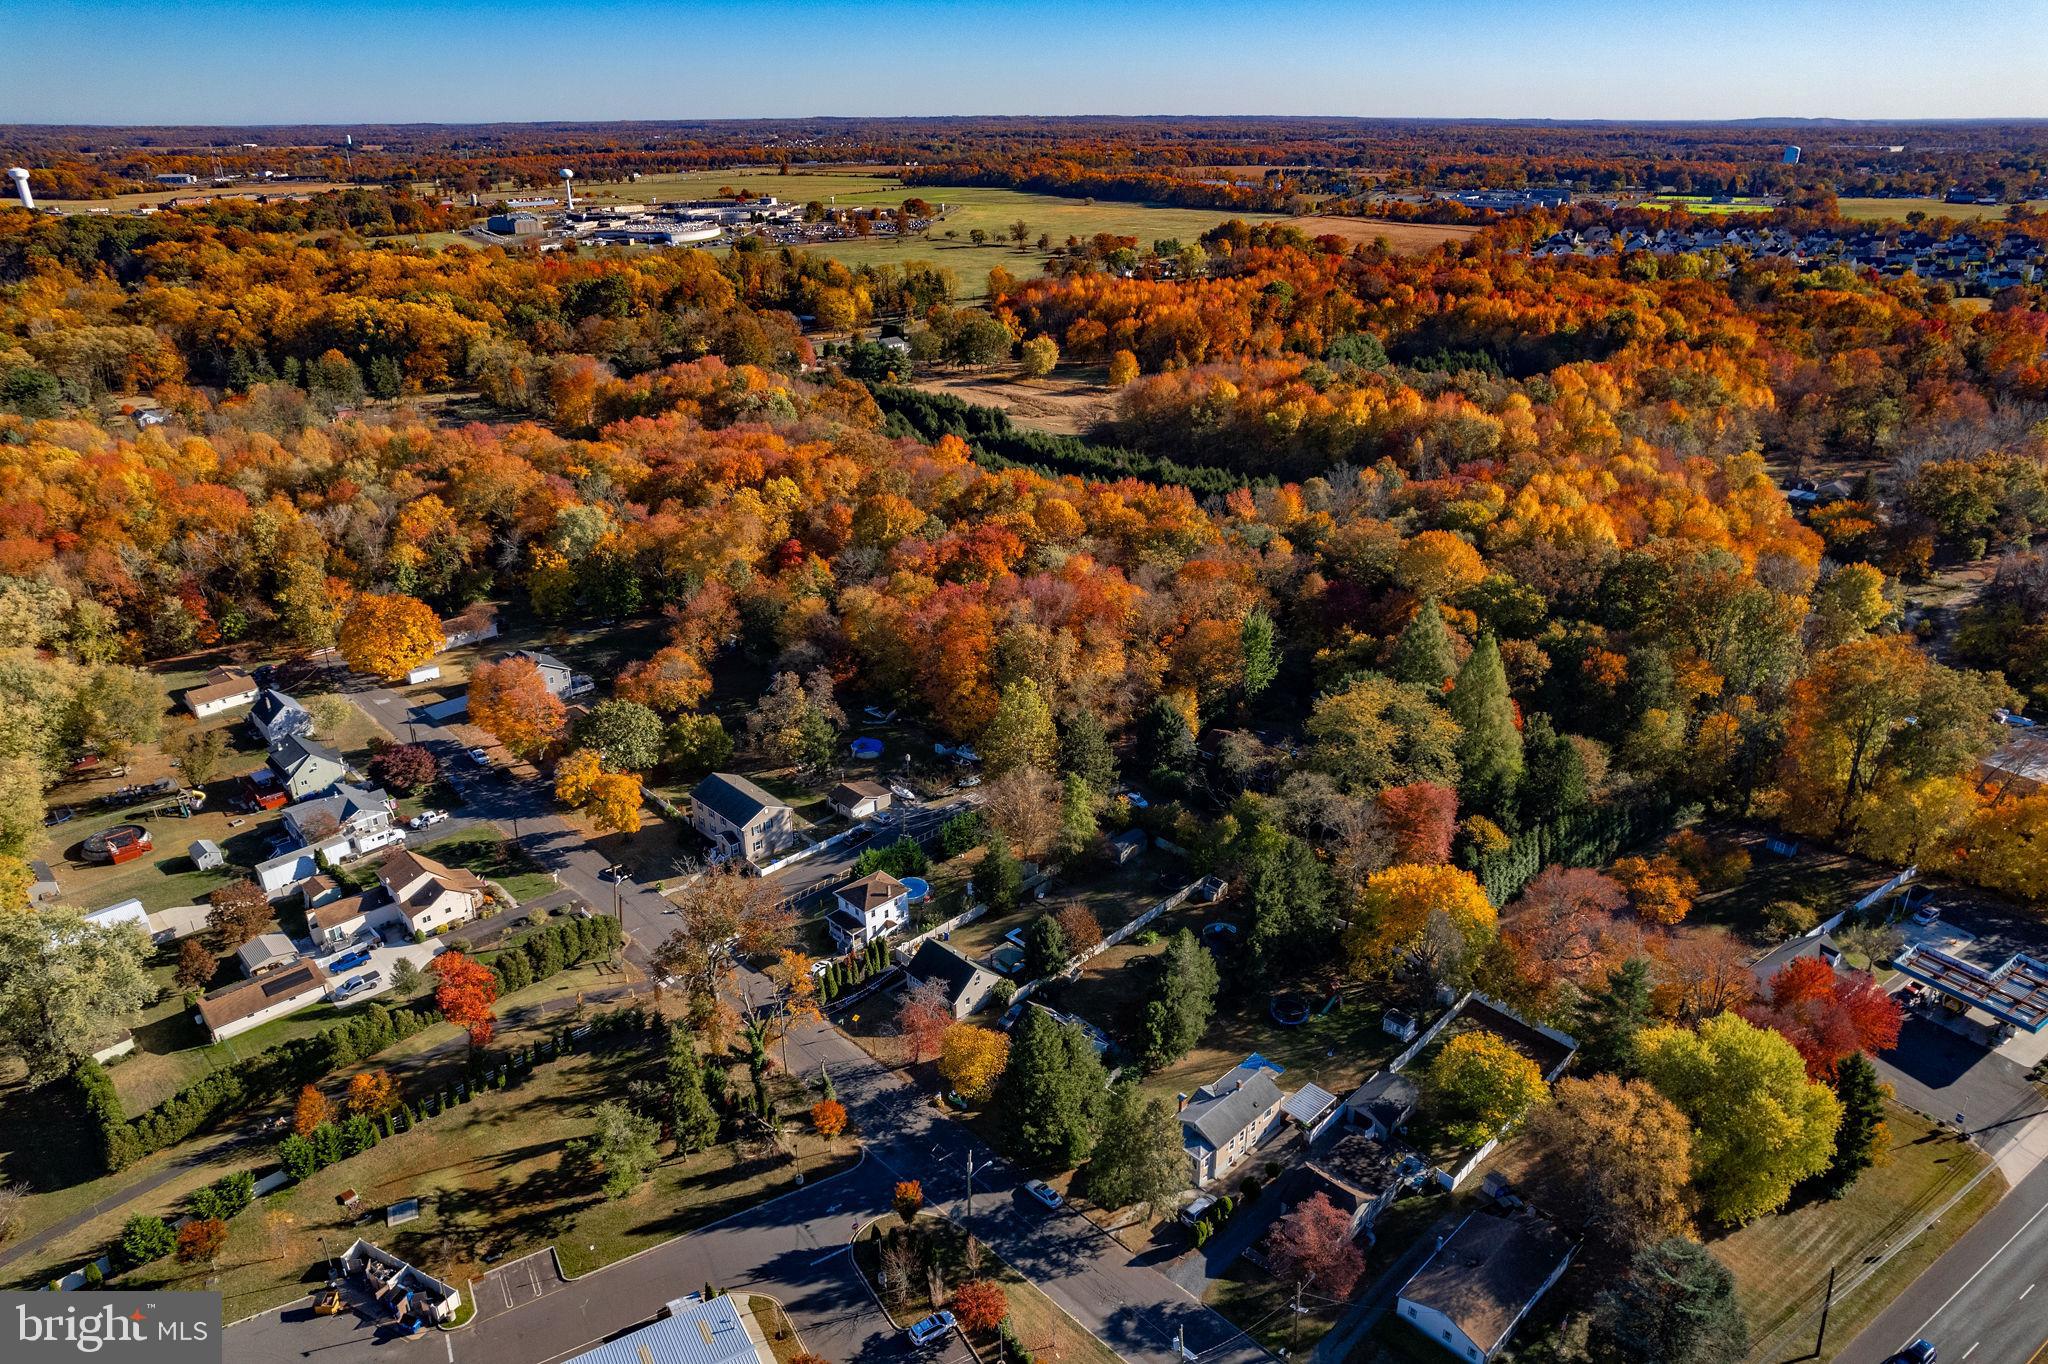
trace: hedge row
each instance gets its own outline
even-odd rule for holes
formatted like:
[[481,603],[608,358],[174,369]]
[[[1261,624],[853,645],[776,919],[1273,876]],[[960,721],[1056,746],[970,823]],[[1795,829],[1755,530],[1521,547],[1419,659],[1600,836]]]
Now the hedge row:
[[375,1004],[312,1036],[288,1041],[200,1077],[147,1112],[127,1120],[111,1079],[97,1062],[87,1059],[76,1064],[72,1077],[107,1173],[112,1173],[149,1154],[172,1146],[210,1125],[376,1053],[438,1021],[438,1014],[411,1007],[392,1009]]
[[564,969],[592,960],[610,957],[624,942],[618,921],[609,917],[570,917],[557,919],[532,931],[513,945],[480,958],[492,971],[501,993],[510,993],[545,980]]
[[1480,858],[1474,872],[1495,905],[1504,905],[1546,866],[1604,867],[1623,851],[1672,826],[1681,806],[1677,797],[1661,792],[1626,803],[1586,807],[1524,830],[1502,852]]
[[1109,481],[1126,478],[1183,486],[1199,496],[1219,496],[1249,485],[1253,481],[1223,468],[1193,465],[1124,448],[1101,445],[1074,437],[1015,427],[1002,409],[968,403],[955,397],[894,385],[873,385],[871,390],[886,419],[885,431],[892,436],[914,436],[929,443],[950,434],[969,444],[978,462],[990,469],[1024,467],[1053,476],[1070,475]]

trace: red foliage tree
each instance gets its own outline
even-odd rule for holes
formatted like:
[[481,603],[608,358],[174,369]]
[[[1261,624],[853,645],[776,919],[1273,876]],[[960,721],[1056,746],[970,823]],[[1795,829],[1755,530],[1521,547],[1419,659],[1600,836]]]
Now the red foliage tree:
[[497,998],[497,982],[489,968],[458,951],[448,951],[436,957],[428,969],[439,978],[435,998],[444,1018],[468,1030],[472,1046],[487,1045],[494,1033],[493,1007]]
[[1544,989],[1564,981],[1583,986],[1604,980],[1610,968],[1640,945],[1641,932],[1634,922],[1620,915],[1629,903],[1626,891],[1611,878],[1593,869],[1552,866],[1539,873],[1501,915],[1501,932],[1523,974]]
[[1457,794],[1452,788],[1431,782],[1417,782],[1382,790],[1376,798],[1394,845],[1394,861],[1404,863],[1442,864],[1448,861],[1457,825]]
[[1313,1278],[1318,1293],[1337,1299],[1347,1298],[1366,1268],[1362,1254],[1352,1238],[1350,1219],[1323,1194],[1315,1194],[1278,1223],[1267,1236],[1267,1252],[1275,1275],[1291,1283],[1303,1283]]
[[1852,1053],[1888,1051],[1897,1044],[1903,1013],[1896,1001],[1865,972],[1839,972],[1818,957],[1800,957],[1770,978],[1767,998],[1741,1010],[1752,1023],[1779,1031],[1799,1052],[1812,1079],[1831,1081],[1838,1064]]
[[970,1334],[983,1334],[995,1331],[1009,1314],[1007,1298],[1001,1285],[986,1279],[976,1279],[963,1284],[953,1294],[952,1309],[960,1326]]

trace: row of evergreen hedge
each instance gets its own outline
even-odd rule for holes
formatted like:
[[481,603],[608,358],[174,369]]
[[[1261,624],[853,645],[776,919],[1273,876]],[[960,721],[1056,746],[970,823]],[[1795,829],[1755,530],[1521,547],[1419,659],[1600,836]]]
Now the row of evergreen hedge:
[[972,404],[951,396],[895,385],[874,385],[871,390],[885,417],[885,432],[893,437],[914,436],[929,443],[950,434],[966,442],[984,468],[1024,467],[1053,476],[1068,475],[1107,481],[1128,478],[1183,486],[1199,496],[1219,496],[1248,485],[1253,481],[1223,468],[1193,465],[1124,448],[1101,445],[1079,438],[1016,427],[1001,408]]

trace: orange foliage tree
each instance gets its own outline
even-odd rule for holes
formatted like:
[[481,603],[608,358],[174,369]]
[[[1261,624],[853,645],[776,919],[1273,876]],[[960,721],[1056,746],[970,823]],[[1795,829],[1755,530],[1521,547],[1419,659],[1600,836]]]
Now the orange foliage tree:
[[1805,1062],[1809,1078],[1831,1082],[1839,1062],[1855,1052],[1873,1053],[1889,1050],[1897,1044],[1903,1017],[1899,1004],[1867,972],[1839,972],[1825,960],[1802,956],[1777,972],[1768,982],[1766,997],[1740,1011],[1753,1023],[1776,1030],[1790,1041]]
[[468,692],[470,721],[493,735],[516,755],[532,756],[544,750],[561,735],[567,717],[564,705],[548,688],[536,664],[530,658],[514,657],[481,666],[472,673]]
[[1010,1314],[1006,1294],[1000,1285],[989,1279],[975,1279],[962,1284],[953,1292],[952,1309],[962,1330],[975,1334],[984,1334],[996,1331]]
[[330,1104],[315,1086],[308,1084],[303,1086],[295,1103],[292,1124],[294,1134],[304,1137],[329,1119],[331,1114]]
[[847,1113],[843,1104],[835,1099],[823,1099],[812,1105],[809,1113],[815,1129],[821,1135],[828,1138],[836,1137],[845,1130],[847,1123]]
[[346,1093],[346,1102],[351,1113],[380,1117],[392,1112],[399,1104],[398,1088],[393,1078],[386,1070],[378,1069],[360,1073],[350,1078]]
[[493,1009],[498,991],[496,979],[488,967],[461,952],[451,950],[436,956],[427,969],[439,978],[434,998],[445,1019],[467,1030],[472,1047],[487,1045],[494,1033]]
[[439,651],[444,643],[437,615],[425,603],[406,595],[360,594],[353,599],[341,621],[337,647],[351,669],[387,680],[399,680]]

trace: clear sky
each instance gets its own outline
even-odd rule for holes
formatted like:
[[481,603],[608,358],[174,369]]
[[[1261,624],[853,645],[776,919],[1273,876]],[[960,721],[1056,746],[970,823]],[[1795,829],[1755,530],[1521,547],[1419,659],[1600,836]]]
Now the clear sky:
[[2048,0],[1636,0],[1328,0],[1282,4],[1252,0],[625,0],[0,0],[0,122],[171,123],[370,122],[950,114],[1190,113],[1594,118],[1915,117],[2048,117]]

